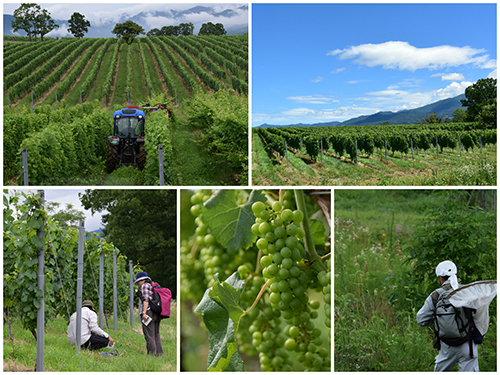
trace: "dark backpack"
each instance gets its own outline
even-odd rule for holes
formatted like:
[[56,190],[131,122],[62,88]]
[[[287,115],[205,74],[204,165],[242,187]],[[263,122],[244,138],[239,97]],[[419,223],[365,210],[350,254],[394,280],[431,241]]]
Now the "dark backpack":
[[468,341],[470,342],[470,354],[473,358],[472,343],[475,339],[475,327],[472,315],[476,310],[464,307],[457,308],[451,304],[447,298],[448,294],[452,291],[450,283],[436,290],[432,295],[432,299],[435,306],[434,319],[434,332],[435,334],[434,347],[439,350],[441,341],[451,346],[459,346]]
[[[153,289],[153,294],[152,298],[149,302],[149,306],[154,313],[159,314],[160,314],[162,310],[161,299],[157,291],[156,292],[154,286]],[[136,293],[140,300],[144,302],[142,297],[142,293],[140,288],[139,288]]]

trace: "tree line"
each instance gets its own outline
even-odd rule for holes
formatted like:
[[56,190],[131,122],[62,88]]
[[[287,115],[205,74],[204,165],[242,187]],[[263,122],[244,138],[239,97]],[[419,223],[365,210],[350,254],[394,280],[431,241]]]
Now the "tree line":
[[[14,19],[11,23],[14,32],[21,30],[27,33],[30,41],[37,40],[38,35],[43,42],[43,37],[59,27],[52,18],[49,11],[40,7],[40,5],[33,3],[24,3],[13,12]],[[194,29],[194,24],[191,22],[173,26],[165,26],[160,29],[155,28],[147,32],[147,36],[184,36],[193,35]],[[135,37],[142,34],[146,34],[143,27],[130,20],[125,22],[116,24],[112,32],[118,37],[123,37],[128,44],[132,43]],[[84,15],[74,12],[68,21],[69,27],[67,31],[77,38],[82,38],[88,31],[91,26],[90,22],[86,20]],[[227,33],[222,23],[215,23],[209,22],[202,25],[198,35],[226,35]]]

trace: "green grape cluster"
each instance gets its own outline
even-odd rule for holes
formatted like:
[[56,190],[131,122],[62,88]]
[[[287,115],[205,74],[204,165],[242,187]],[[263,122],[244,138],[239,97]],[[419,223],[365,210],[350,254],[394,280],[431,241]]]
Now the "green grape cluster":
[[327,271],[318,273],[318,281],[322,286],[322,290],[324,295],[325,325],[331,329],[331,257],[326,261]]
[[[269,286],[268,306],[263,307],[263,314],[253,324],[261,324],[253,337],[252,343],[258,351],[262,369],[273,371],[286,371],[290,365],[288,359],[288,352],[297,352],[297,359],[308,369],[318,371],[330,369],[329,351],[323,347],[323,340],[320,336],[321,332],[314,324],[312,320],[318,316],[317,308],[321,305],[316,301],[309,301],[308,289],[314,285],[309,273],[300,267],[303,261],[304,248],[300,240],[306,235],[300,224],[304,217],[303,211],[284,208],[281,202],[275,201],[270,207],[261,202],[257,202],[252,205],[252,210],[256,218],[251,230],[258,238],[256,244],[261,253],[260,262],[263,276]],[[279,334],[284,330],[279,326],[280,316],[288,326],[284,331],[285,337]],[[261,334],[263,328],[267,329]]]

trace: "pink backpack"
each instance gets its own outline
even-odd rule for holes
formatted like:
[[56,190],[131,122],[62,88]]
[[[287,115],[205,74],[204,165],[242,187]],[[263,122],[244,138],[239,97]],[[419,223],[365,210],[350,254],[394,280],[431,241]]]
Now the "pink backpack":
[[172,295],[171,296],[171,291],[167,288],[162,288],[157,282],[153,282],[152,285],[154,293],[155,291],[160,296],[161,302],[161,307],[162,309],[160,315],[161,319],[170,317],[170,307]]

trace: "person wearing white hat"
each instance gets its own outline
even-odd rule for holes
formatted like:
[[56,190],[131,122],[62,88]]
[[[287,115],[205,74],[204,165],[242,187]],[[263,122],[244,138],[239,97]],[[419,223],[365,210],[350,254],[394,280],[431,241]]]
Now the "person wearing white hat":
[[[473,330],[469,330],[470,334],[463,338],[466,341],[459,345],[449,345],[437,336],[434,340],[434,348],[439,349],[439,353],[436,357],[435,372],[448,371],[452,371],[456,364],[459,363],[459,371],[479,371],[477,345],[473,340],[472,335]],[[423,306],[418,312],[416,317],[419,325],[426,326],[436,325],[436,318],[437,304],[452,290],[459,289],[459,285],[457,277],[457,267],[451,260],[440,262],[436,268],[436,275],[441,286],[428,296]],[[472,321],[466,324],[473,324]]]
[[[89,300],[85,300],[82,304],[81,319],[81,336],[79,345],[83,348],[86,348],[90,350],[98,350],[107,346],[111,343],[112,346],[114,342],[113,338],[100,328],[97,323],[97,315],[95,311],[93,302]],[[67,334],[68,342],[73,345],[76,345],[76,319],[77,313],[75,312],[70,318],[70,322],[68,327]]]

